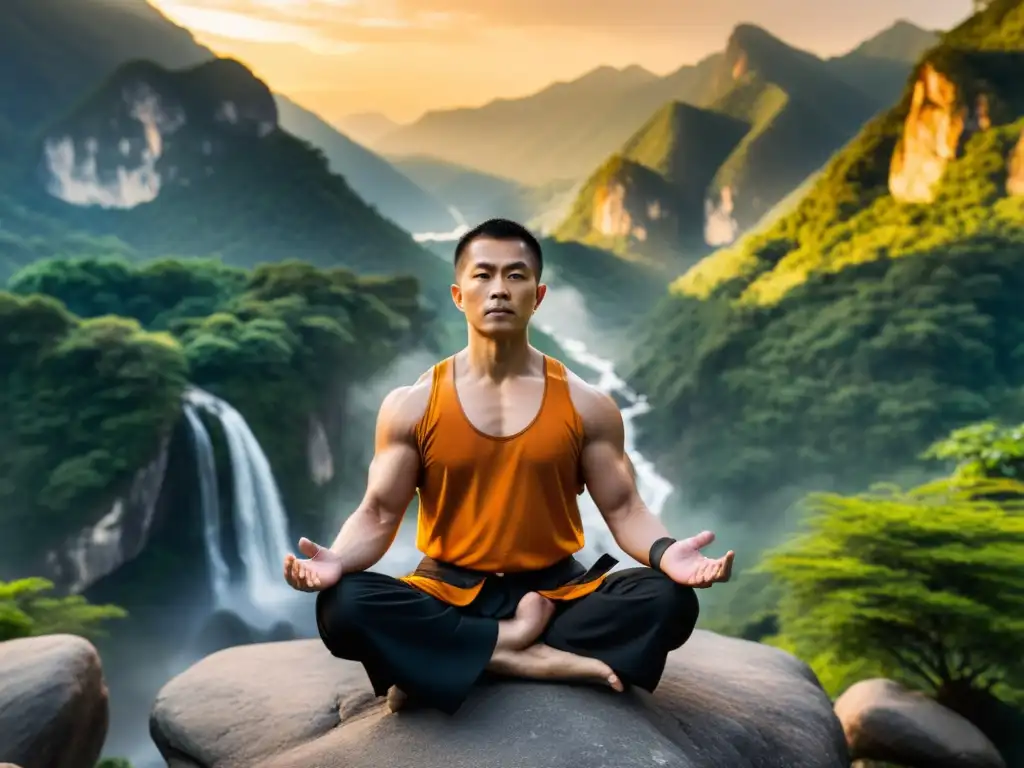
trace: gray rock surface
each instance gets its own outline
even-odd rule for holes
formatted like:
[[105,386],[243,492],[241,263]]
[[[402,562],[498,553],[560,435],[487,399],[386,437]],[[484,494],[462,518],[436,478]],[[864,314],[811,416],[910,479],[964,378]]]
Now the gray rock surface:
[[168,683],[159,694],[151,716],[151,734],[164,757],[174,766],[209,768],[579,768],[654,766],[658,768],[847,768],[849,764],[843,731],[810,668],[786,653],[761,645],[697,630],[690,642],[671,656],[663,682],[654,696],[639,691],[622,694],[587,686],[508,681],[480,685],[454,717],[425,710],[389,713],[381,699],[374,699],[361,666],[331,657],[318,640],[253,645],[214,653]]
[[921,693],[908,690],[894,681],[879,678],[859,682],[847,689],[835,702],[835,711],[843,726],[852,758],[888,762],[911,768],[1006,768],[1004,761],[994,745],[979,729],[963,717]]
[[69,635],[51,635],[0,642],[0,761],[8,761],[24,768],[93,768],[100,755],[108,727],[108,694],[98,653],[92,644],[81,638]]

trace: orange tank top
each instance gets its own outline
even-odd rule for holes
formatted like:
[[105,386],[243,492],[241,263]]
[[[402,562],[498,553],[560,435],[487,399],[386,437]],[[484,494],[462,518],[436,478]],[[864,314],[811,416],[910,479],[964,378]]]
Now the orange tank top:
[[417,546],[428,557],[466,568],[495,573],[542,569],[583,549],[584,532],[577,501],[584,488],[580,463],[584,433],[581,419],[572,403],[566,369],[560,362],[545,355],[544,391],[539,411],[533,421],[516,435],[493,437],[477,430],[463,411],[455,386],[454,357],[435,364],[429,405],[415,432],[423,464],[418,487],[419,503]]

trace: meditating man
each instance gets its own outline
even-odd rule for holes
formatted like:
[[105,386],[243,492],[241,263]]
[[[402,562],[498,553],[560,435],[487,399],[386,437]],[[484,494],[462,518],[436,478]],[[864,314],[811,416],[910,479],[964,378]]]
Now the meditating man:
[[[487,221],[462,237],[455,250],[452,298],[467,319],[468,345],[409,385],[387,394],[380,408],[366,493],[328,550],[304,538],[298,543],[303,559],[287,555],[283,575],[296,590],[317,591],[316,617],[321,639],[334,656],[362,662],[376,695],[387,695],[392,710],[410,702],[454,713],[483,673],[525,678],[590,681],[620,691],[630,684],[653,692],[662,674],[668,653],[689,639],[699,614],[695,590],[729,579],[734,553],[712,560],[699,552],[715,538],[709,531],[677,542],[639,497],[632,465],[624,450],[624,425],[616,402],[528,343],[529,320],[544,299],[542,247],[523,226],[501,219]],[[574,556],[584,546],[584,532],[576,499],[586,487],[620,548],[642,566],[612,571],[618,561],[605,554],[587,570]],[[419,493],[417,546],[425,556],[413,572],[398,579],[370,570],[392,545],[407,507]]]

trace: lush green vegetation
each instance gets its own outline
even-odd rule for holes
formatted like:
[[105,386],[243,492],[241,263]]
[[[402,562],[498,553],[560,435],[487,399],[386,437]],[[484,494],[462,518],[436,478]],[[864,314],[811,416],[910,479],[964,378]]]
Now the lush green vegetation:
[[886,484],[853,496],[825,493],[810,494],[801,507],[806,514],[800,534],[768,554],[757,569],[740,577],[756,596],[751,602],[760,609],[742,629],[743,634],[789,650],[809,662],[830,695],[836,696],[858,680],[884,676],[935,696],[936,700],[970,719],[998,745],[1011,765],[1024,756],[1013,707],[1024,705],[1024,661],[1018,643],[1024,631],[1024,484],[1016,476],[1024,450],[1024,423],[1008,427],[986,421],[953,431],[924,452],[927,458],[957,462],[950,475],[907,490]]
[[135,252],[129,246],[113,237],[102,237],[71,231],[60,221],[33,211],[7,194],[0,192],[0,218],[3,224],[0,234],[0,285],[24,265],[58,254],[68,257],[94,256],[100,254],[115,256],[132,257]]
[[1024,629],[1024,506],[1019,500],[990,501],[981,496],[1024,491],[1024,485],[1008,480],[960,484],[947,480],[904,491],[886,488],[852,497],[821,493],[808,498],[807,531],[784,549],[770,554],[762,566],[783,588],[777,611],[778,635],[769,641],[785,646],[812,663],[830,694],[836,695],[858,679],[878,674],[930,691],[942,700],[965,694],[965,688],[1017,697],[1024,693],[1024,660],[1019,652],[1019,639]]
[[[986,12],[948,35],[944,46],[929,53],[926,60],[970,92],[988,94],[993,127],[973,134],[948,168],[932,204],[902,204],[888,193],[889,165],[907,113],[908,99],[870,124],[826,169],[797,208],[760,233],[706,259],[683,277],[651,316],[647,336],[638,344],[632,381],[651,398],[655,412],[640,423],[640,447],[661,456],[673,479],[697,500],[721,502],[736,515],[750,505],[765,506],[770,495],[814,487],[847,493],[915,466],[923,446],[963,424],[991,418],[1017,420],[1024,416],[1020,340],[1024,327],[1022,268],[1024,264],[1024,198],[1006,196],[1006,157],[1024,129],[1024,92],[1012,76],[1020,52],[991,50],[996,43],[1024,50],[1024,37],[1016,32],[1024,15],[1024,2],[994,2]],[[982,53],[962,47],[978,40],[979,30],[987,30]]]
[[96,513],[151,456],[181,417],[180,396],[189,382],[227,399],[245,416],[266,451],[298,525],[315,520],[317,491],[308,480],[305,455],[309,418],[336,404],[347,388],[375,374],[410,343],[430,342],[431,318],[420,305],[417,283],[410,278],[361,278],[343,269],[321,270],[298,261],[266,265],[249,272],[210,261],[161,261],[136,265],[117,258],[39,261],[10,280],[10,293],[0,293],[0,323],[5,329],[1,357],[0,498],[4,527],[40,551],[95,518]]
[[[671,298],[658,309],[641,356],[638,378],[658,410],[642,422],[643,444],[660,452],[670,462],[678,483],[697,499],[725,498],[738,505],[754,503],[786,485],[808,483],[849,491],[874,478],[887,477],[913,463],[922,446],[954,427],[995,415],[1012,419],[1024,415],[1021,387],[1024,380],[1019,341],[1024,330],[1024,306],[1018,299],[1024,289],[1024,250],[1009,248],[995,250],[980,242],[953,255],[938,253],[916,258],[865,264],[828,277],[816,277],[794,290],[776,307],[738,307],[722,297],[705,303],[691,298]],[[670,355],[668,349],[687,349],[686,354]]]
[[1008,427],[991,422],[981,422],[955,430],[946,438],[935,443],[924,453],[925,458],[957,462],[953,477],[958,480],[968,480],[986,478],[1002,478],[1018,480],[1024,478],[1024,424]]
[[59,597],[47,595],[53,588],[53,584],[46,579],[30,578],[9,582],[0,582],[0,642],[17,638],[53,634],[72,634],[91,639],[102,637],[105,633],[104,623],[112,619],[125,618],[127,614],[120,608],[110,605],[92,605],[84,598],[78,595]]
[[[180,414],[178,399],[187,379],[187,365],[178,343],[168,334],[146,332],[135,320],[109,316],[80,320],[53,298],[0,293],[0,324],[4,329],[0,350],[0,504],[4,529],[18,531],[19,540],[42,548],[54,544],[89,518],[141,464],[140,458],[155,456],[159,441]],[[18,546],[11,537],[4,537],[3,549]]]

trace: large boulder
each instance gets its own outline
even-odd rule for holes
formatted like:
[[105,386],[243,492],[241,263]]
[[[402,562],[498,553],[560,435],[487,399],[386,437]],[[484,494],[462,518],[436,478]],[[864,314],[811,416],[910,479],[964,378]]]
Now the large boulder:
[[64,634],[11,640],[0,644],[0,759],[27,768],[93,768],[101,752],[108,728],[108,694],[98,653],[93,645],[79,637]]
[[361,665],[332,658],[318,640],[252,645],[214,653],[168,683],[159,694],[151,716],[151,735],[170,765],[215,768],[379,768],[589,768],[593,766],[687,768],[847,768],[849,764],[843,730],[811,669],[790,655],[766,646],[698,630],[686,645],[671,655],[663,681],[654,696],[641,692],[616,693],[595,687],[510,681],[479,685],[454,717],[429,710],[389,712],[381,699],[374,699]]
[[910,691],[893,681],[879,678],[858,682],[845,691],[835,702],[835,712],[844,727],[852,758],[893,763],[908,768],[1006,768],[1004,761],[994,745],[978,728],[961,716],[921,693]]

